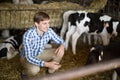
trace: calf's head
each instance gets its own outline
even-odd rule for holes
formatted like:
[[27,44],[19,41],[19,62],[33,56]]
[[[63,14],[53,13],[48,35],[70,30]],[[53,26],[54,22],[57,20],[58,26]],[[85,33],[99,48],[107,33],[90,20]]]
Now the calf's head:
[[86,64],[86,65],[91,64],[97,63],[98,62],[102,60],[103,54],[103,50],[102,46],[95,46],[90,49],[90,54],[89,52],[88,58]]
[[5,58],[7,55],[7,51],[9,50],[5,47],[1,49],[0,52],[0,58]]

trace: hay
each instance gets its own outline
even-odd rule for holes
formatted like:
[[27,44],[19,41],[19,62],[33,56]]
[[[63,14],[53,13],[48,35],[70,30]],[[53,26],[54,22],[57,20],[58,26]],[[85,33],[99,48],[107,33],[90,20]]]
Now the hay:
[[[86,45],[88,44],[81,45],[79,44],[83,44],[81,40],[80,42],[81,39],[80,39],[77,46],[77,54],[75,55],[74,56],[71,50],[71,44],[69,47],[67,51],[65,51],[65,54],[61,62],[62,66],[57,72],[63,72],[63,73],[68,70],[72,70],[71,69],[83,67],[86,61],[89,49],[90,49],[90,46]],[[20,73],[21,75],[22,68],[20,62],[20,55],[18,54],[17,56],[10,60],[5,60],[7,59],[0,60],[0,80],[21,80]],[[72,79],[75,80],[110,80],[110,76],[111,72],[106,72],[97,74],[89,76],[87,76],[82,78]],[[41,68],[41,71],[35,76],[33,77],[44,76],[45,76],[45,72],[46,68]]]
[[44,4],[39,5],[41,4],[26,5],[22,5],[24,4],[17,5],[9,3],[1,3],[0,6],[0,27],[1,29],[14,28],[28,28],[32,26],[33,24],[33,15],[36,13],[34,12],[41,11],[48,13],[51,19],[51,27],[60,27],[62,24],[62,15],[64,11],[71,9],[77,9],[81,8],[81,6],[77,4],[68,2],[51,2],[53,3],[46,4],[42,5]]
[[90,6],[88,7],[94,9],[96,12],[104,8],[107,3],[107,0],[101,0],[103,1],[99,0],[94,0]]
[[20,74],[21,68],[20,67],[20,63],[18,59],[17,60],[18,56],[17,54],[16,58],[9,60],[9,61],[5,59],[0,60],[0,80],[20,80],[21,79]]
[[94,0],[94,1],[88,8],[78,5],[80,4],[69,2],[64,1],[60,2],[53,2],[46,4],[35,4],[29,5],[19,4],[19,5],[8,3],[0,3],[0,29],[16,28],[18,29],[19,28],[28,28],[32,26],[33,24],[33,15],[38,11],[42,11],[48,13],[51,19],[51,27],[61,27],[62,23],[62,15],[65,11],[70,10],[84,10],[90,12],[96,12],[103,8],[105,5],[107,1],[107,0],[102,1],[98,0]]

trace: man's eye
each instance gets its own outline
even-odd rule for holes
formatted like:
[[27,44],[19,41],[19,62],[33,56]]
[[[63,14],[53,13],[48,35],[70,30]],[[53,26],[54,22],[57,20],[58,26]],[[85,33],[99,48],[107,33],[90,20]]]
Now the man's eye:
[[46,23],[43,23],[43,25],[46,25]]

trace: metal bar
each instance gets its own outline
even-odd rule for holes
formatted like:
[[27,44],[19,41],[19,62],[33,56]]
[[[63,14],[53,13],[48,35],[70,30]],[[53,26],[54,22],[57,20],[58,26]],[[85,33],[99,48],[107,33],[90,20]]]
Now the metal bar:
[[98,63],[93,65],[85,66],[81,68],[68,71],[62,73],[58,73],[50,75],[47,76],[46,74],[46,76],[38,77],[30,79],[31,80],[69,80],[80,77],[84,77],[90,75],[100,72],[102,72],[113,69],[120,67],[120,59],[114,59],[116,60],[112,60],[104,62]]

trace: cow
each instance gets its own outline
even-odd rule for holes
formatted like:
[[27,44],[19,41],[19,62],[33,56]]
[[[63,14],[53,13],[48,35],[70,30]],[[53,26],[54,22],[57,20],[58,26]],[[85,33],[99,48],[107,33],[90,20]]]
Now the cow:
[[[79,21],[82,20],[84,16],[84,13],[86,13],[85,11],[68,11],[63,14],[63,26],[62,26],[62,29],[60,35],[63,39],[65,32],[66,32],[66,39],[65,39],[65,43],[66,43],[66,50],[68,49],[68,43],[69,43],[69,40],[72,34],[74,34],[76,30],[77,27],[77,24],[76,23],[79,18]],[[86,20],[88,19],[88,21],[91,20],[87,18]],[[81,15],[79,16],[79,14]],[[82,22],[81,23],[82,23]],[[67,32],[66,31],[67,31]]]
[[[87,17],[88,12],[82,11],[77,11],[79,12],[75,11],[77,12],[73,11],[74,12],[69,15],[66,16],[70,16],[68,18],[68,22],[66,21],[67,19],[66,18],[68,17],[64,17],[66,14],[66,13],[70,13],[70,11],[67,12],[66,12],[63,16],[64,21],[63,24],[61,32],[61,36],[63,37],[63,29],[65,32],[65,28],[66,30],[67,28],[66,29],[67,25],[64,26],[64,24],[68,24],[68,30],[66,34],[66,40],[65,38],[66,46],[66,50],[68,47],[69,40],[72,35],[74,35],[74,33],[76,33],[78,29],[79,31],[77,32],[80,32],[82,33],[81,34],[85,32],[87,28],[87,32],[88,31],[87,27],[84,26],[88,26],[88,22],[90,22],[90,18]],[[75,48],[73,51],[74,55],[75,53]],[[78,28],[82,28],[81,32],[80,29]],[[72,49],[73,49],[76,44],[74,46],[72,45],[73,46]],[[77,39],[75,41],[78,39],[76,38],[73,39]],[[79,23],[81,24],[78,24]]]
[[[67,30],[68,31],[71,27],[71,26],[76,27],[76,25],[71,25],[71,23],[72,22],[68,21],[69,16],[72,14],[76,13],[77,11],[70,10],[65,12],[64,11],[63,17],[63,21],[62,28],[60,32],[60,35],[63,39]],[[90,46],[91,44],[91,35],[85,34],[83,36],[83,42],[86,43],[86,38],[88,38],[88,42]],[[100,35],[95,35],[94,40],[95,38],[95,43],[96,45],[98,39],[100,43],[101,43],[100,39],[101,40],[99,36]],[[68,37],[74,33],[74,29],[70,29],[73,31],[69,31],[67,35],[70,35]],[[86,11],[79,11],[77,12],[82,13],[83,12],[84,13]],[[72,18],[71,17],[71,19],[72,19]],[[74,22],[74,24],[75,24],[75,23]],[[68,41],[69,41],[69,40],[68,39]],[[67,48],[66,47],[66,49],[67,49]]]
[[[62,28],[60,32],[60,35],[63,39],[67,30],[68,31],[71,27],[71,26],[75,27],[77,25],[71,25],[71,23],[72,22],[68,21],[69,16],[72,14],[78,12],[76,11],[71,10],[64,12],[63,17],[63,21]],[[86,38],[88,38],[89,44],[90,46],[91,44],[91,36],[88,36],[88,34],[85,34],[83,40],[84,38],[83,42],[85,43],[86,42]],[[71,32],[66,35],[72,35],[74,33],[74,29],[70,29],[73,30],[68,32]],[[98,37],[95,37],[95,41],[96,39],[95,43],[96,45],[97,41],[96,38]],[[84,12],[86,11],[77,11],[80,13]],[[72,18],[71,17],[71,19],[72,19]],[[74,17],[74,19],[75,19],[75,18]],[[74,22],[74,24],[75,24],[75,23]]]
[[68,29],[68,18],[71,14],[76,12],[77,11],[70,10],[65,12],[64,11],[63,17],[63,21],[62,28],[60,32],[60,35],[63,39],[66,32]]
[[19,52],[19,48],[22,42],[22,36],[18,35],[14,35],[16,36],[12,36],[8,38],[0,44],[0,58],[7,58],[8,60],[11,59],[16,56]]
[[[63,38],[63,30],[64,30],[68,29],[68,31],[66,33],[66,40],[65,38],[66,46],[66,50],[68,49],[68,45],[70,38],[71,36],[72,38],[72,50],[73,54],[76,54],[76,47],[77,39],[84,33],[91,35],[100,35],[103,42],[103,45],[108,45],[110,41],[110,39],[113,33],[117,34],[115,33],[117,33],[116,30],[117,27],[119,22],[112,21],[112,17],[108,16],[109,15],[105,15],[98,13],[94,13],[83,11],[78,11],[74,12],[73,10],[73,13],[69,14],[68,18],[68,22],[68,23],[65,24],[68,24],[66,28],[64,29],[64,26],[61,27],[63,27],[61,31],[61,35]],[[113,22],[111,23],[113,24],[109,24],[109,21]],[[65,21],[67,22],[66,19],[67,21],[66,16]],[[63,23],[64,25],[64,22]]]
[[[94,64],[100,62],[106,61],[114,59],[120,58],[120,52],[119,54],[120,50],[120,41],[119,40],[117,41],[111,42],[110,44],[105,46],[101,45],[96,45],[91,48],[89,53],[88,56],[87,60],[86,65]],[[112,80],[117,80],[117,75],[119,75],[120,77],[120,68],[118,68],[114,70]]]
[[[104,20],[100,20],[101,17],[103,17],[105,16],[98,13],[87,13],[83,15],[86,15],[83,20],[81,20],[80,24],[77,20],[77,26],[76,30],[72,36],[72,50],[75,55],[76,53],[76,47],[77,39],[84,33],[91,35],[98,35],[96,34],[100,35],[103,42],[103,45],[108,45],[110,40],[111,36],[112,33],[109,33],[107,29],[106,30],[107,27],[110,28],[108,24],[109,23],[104,24]],[[110,20],[111,17],[108,16],[108,20]],[[85,19],[88,19],[86,18],[91,19],[89,21]],[[105,20],[107,19],[105,18],[104,18]]]

